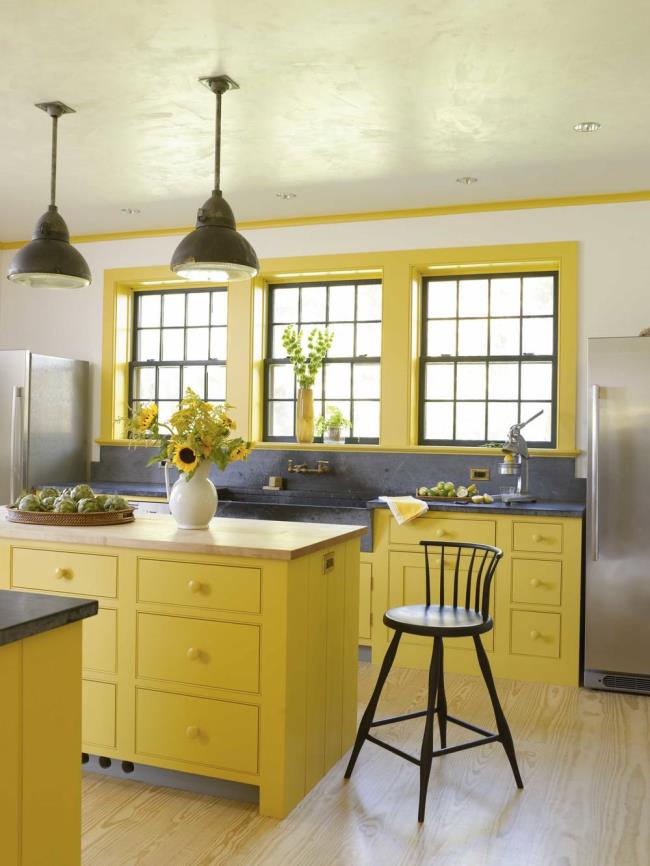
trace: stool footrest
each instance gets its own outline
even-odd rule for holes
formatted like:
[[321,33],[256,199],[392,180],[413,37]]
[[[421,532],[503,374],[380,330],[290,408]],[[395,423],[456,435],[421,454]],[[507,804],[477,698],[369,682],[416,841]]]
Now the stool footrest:
[[[370,725],[371,728],[378,726],[386,725],[406,720],[426,716],[428,710],[423,710],[399,716],[382,719],[377,721],[373,721]],[[437,709],[433,711],[437,713]]]
[[466,721],[447,715],[446,719],[451,722],[474,732],[480,734],[485,737],[491,737],[496,736],[491,732],[474,725]]
[[420,760],[401,750],[370,735],[366,735],[366,739],[371,742],[403,758],[416,765],[420,766]]
[[500,741],[501,737],[497,734],[487,736],[476,740],[433,751],[432,757],[444,756],[445,755],[483,745],[492,742]]

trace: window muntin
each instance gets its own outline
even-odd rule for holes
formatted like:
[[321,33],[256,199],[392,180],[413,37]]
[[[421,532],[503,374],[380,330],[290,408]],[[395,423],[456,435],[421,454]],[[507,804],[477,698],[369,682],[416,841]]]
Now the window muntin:
[[382,287],[379,280],[351,280],[332,282],[277,284],[269,286],[268,342],[266,366],[266,397],[264,419],[264,440],[269,441],[292,441],[295,436],[295,412],[296,390],[295,376],[282,345],[282,335],[287,325],[293,324],[303,331],[304,340],[313,328],[329,328],[334,334],[334,341],[323,367],[314,384],[314,409],[316,418],[330,406],[337,406],[351,422],[351,429],[346,437],[347,442],[369,444],[379,443],[381,326]]
[[510,426],[544,408],[544,414],[524,429],[529,445],[536,447],[556,447],[558,272],[475,275],[455,277],[428,277],[423,282],[420,378],[420,444],[476,446],[503,441]]
[[136,409],[143,404],[154,402],[158,403],[160,420],[165,422],[176,409],[186,388],[190,387],[202,398],[215,403],[224,403],[226,398],[227,289],[202,289],[135,292],[133,307],[133,343],[129,382],[129,404]]

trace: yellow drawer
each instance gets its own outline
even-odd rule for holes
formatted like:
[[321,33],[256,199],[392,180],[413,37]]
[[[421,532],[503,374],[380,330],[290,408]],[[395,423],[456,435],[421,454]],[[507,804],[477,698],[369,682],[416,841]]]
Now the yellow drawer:
[[393,518],[390,522],[389,536],[391,544],[418,544],[421,540],[459,542],[469,542],[494,545],[496,531],[495,522],[490,520],[478,520],[459,518],[447,518],[426,516],[399,526]]
[[360,584],[359,607],[359,638],[370,640],[371,636],[371,609],[372,587],[372,565],[369,563],[360,562]]
[[562,578],[562,562],[553,560],[540,560],[526,559],[514,557],[512,561],[512,601],[520,603],[550,605],[561,605]]
[[516,654],[552,658],[559,658],[560,652],[561,615],[557,613],[551,613],[532,611],[512,610],[511,615],[511,653]]
[[83,621],[83,644],[82,657],[84,670],[91,670],[109,673],[117,673],[117,611],[113,609],[100,608],[96,616]]
[[246,567],[218,565],[196,562],[183,562],[140,559],[138,563],[138,601],[249,613],[259,613],[261,605],[261,569]]
[[86,748],[95,746],[115,748],[116,744],[116,686],[113,684],[84,679],[82,685],[82,742]]
[[137,619],[137,676],[207,687],[253,692],[259,692],[259,647],[260,639],[259,626],[143,613],[139,613]]
[[258,769],[258,708],[254,706],[142,689],[136,689],[136,753],[166,758],[188,763],[255,774]]
[[513,526],[513,551],[561,553],[563,544],[563,528],[561,524],[549,523],[531,523],[514,521]]
[[12,551],[11,586],[81,596],[94,596],[115,598],[117,594],[117,556],[75,553],[64,551],[22,548],[16,547]]

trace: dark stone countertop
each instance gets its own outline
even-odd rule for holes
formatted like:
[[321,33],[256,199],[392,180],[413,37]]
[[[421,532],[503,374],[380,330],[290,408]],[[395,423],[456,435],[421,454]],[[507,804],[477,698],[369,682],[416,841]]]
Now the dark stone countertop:
[[[535,502],[508,504],[496,501],[490,504],[427,502],[430,511],[481,513],[512,515],[552,517],[570,517],[583,518],[585,511],[585,503],[581,502],[539,500]],[[367,503],[369,508],[388,508],[387,503],[374,498]]]
[[96,615],[98,608],[98,602],[94,600],[86,600],[10,590],[0,590],[0,646],[26,638]]

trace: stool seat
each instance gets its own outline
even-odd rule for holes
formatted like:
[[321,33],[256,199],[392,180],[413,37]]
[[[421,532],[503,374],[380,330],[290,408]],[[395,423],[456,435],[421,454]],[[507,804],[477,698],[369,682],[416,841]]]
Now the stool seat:
[[427,636],[454,637],[467,636],[486,632],[493,628],[493,621],[491,617],[484,618],[482,614],[470,608],[433,605],[410,605],[390,609],[384,614],[383,621],[386,626],[408,633]]

